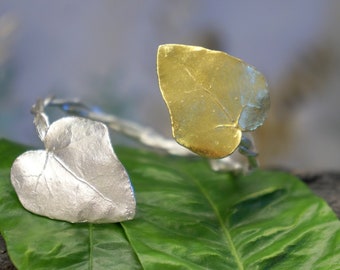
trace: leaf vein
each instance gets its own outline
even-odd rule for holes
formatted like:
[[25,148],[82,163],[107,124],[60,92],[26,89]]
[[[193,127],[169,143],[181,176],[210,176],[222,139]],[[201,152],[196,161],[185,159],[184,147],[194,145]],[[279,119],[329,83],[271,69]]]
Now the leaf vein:
[[233,123],[236,121],[233,118],[222,103],[220,102],[212,92],[201,84],[197,82],[196,78],[194,77],[188,68],[184,66],[184,69],[192,80],[200,86],[202,88],[199,90],[202,90],[207,93],[212,100],[217,104],[224,113],[229,120]]
[[88,269],[91,270],[93,269],[93,224],[91,223],[90,222],[88,227],[89,235],[89,256]]
[[230,248],[230,250],[236,261],[239,270],[244,270],[244,268],[241,260],[237,250],[233,242],[230,234],[226,227],[218,210],[213,201],[200,183],[197,179],[188,175],[185,175],[190,179],[196,184],[203,195],[208,202],[212,209],[218,221],[224,235],[227,243]]

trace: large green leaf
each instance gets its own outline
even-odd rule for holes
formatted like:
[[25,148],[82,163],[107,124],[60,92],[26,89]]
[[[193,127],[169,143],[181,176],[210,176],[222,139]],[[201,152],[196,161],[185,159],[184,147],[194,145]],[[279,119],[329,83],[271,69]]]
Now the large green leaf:
[[123,148],[117,149],[117,154],[129,173],[135,189],[137,201],[137,217],[132,221],[116,224],[73,224],[51,220],[31,214],[22,208],[10,183],[9,174],[10,168],[4,164],[10,164],[16,155],[24,149],[2,139],[0,149],[14,149],[9,155],[2,153],[0,176],[0,225],[1,233],[5,238],[11,259],[19,269],[328,269],[340,269],[340,224],[335,215],[324,201],[312,194],[306,186],[293,176],[279,172],[257,171],[245,176],[212,172],[205,160],[163,156],[140,150]]

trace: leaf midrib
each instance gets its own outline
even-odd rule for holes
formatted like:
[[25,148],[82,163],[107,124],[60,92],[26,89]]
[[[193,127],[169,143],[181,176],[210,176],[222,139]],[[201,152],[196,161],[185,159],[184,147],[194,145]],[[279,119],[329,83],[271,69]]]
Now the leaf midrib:
[[93,269],[93,224],[91,223],[90,222],[88,227],[89,233],[89,256],[88,269],[91,270]]
[[198,187],[198,188],[208,202],[212,209],[217,219],[225,237],[227,243],[230,248],[231,252],[231,253],[234,257],[239,270],[244,270],[244,267],[241,260],[236,248],[233,242],[230,234],[228,230],[224,224],[223,220],[218,210],[213,201],[200,183],[196,178],[189,175],[183,172],[182,173],[184,174],[195,183]]
[[227,118],[233,123],[235,123],[235,121],[229,112],[226,108],[210,90],[205,87],[204,86],[202,83],[197,82],[196,78],[194,77],[188,67],[183,64],[182,65],[183,67],[186,72],[193,81],[196,84],[202,88],[198,90],[203,90],[203,92],[207,93],[214,103],[216,103],[218,107],[222,110],[226,117]]

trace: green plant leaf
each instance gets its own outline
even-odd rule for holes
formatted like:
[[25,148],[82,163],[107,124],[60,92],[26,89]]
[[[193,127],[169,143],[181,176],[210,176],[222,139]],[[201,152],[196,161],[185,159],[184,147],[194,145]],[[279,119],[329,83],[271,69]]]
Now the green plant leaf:
[[11,167],[13,162],[17,156],[24,152],[27,148],[26,146],[19,144],[3,139],[0,138],[0,169],[4,168],[8,168],[7,169]]
[[[335,215],[324,201],[316,196],[301,182],[291,175],[279,172],[256,171],[246,176],[212,172],[205,160],[197,158],[191,159],[160,155],[135,149],[119,148],[116,152],[129,173],[136,192],[137,206],[137,215],[134,220],[118,224],[72,224],[52,220],[32,214],[22,208],[10,183],[9,175],[10,167],[1,167],[0,172],[0,230],[5,239],[10,257],[18,269],[328,269],[340,269],[340,223]],[[3,140],[0,143],[0,149],[17,149],[12,153],[21,154],[17,145]],[[2,153],[1,165],[13,163],[15,155]]]

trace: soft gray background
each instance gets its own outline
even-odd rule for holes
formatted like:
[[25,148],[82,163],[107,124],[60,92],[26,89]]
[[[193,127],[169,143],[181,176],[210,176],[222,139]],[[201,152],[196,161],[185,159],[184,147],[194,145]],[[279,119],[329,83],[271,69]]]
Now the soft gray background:
[[[167,0],[163,1],[155,0],[93,1],[87,0],[67,1],[39,0],[23,1],[1,0],[0,8],[0,136],[31,145],[39,145],[29,110],[37,98],[53,94],[59,97],[68,98],[78,97],[90,104],[99,106],[104,110],[150,126],[166,135],[170,134],[169,116],[158,89],[155,63],[157,46],[163,43],[179,43],[199,45],[228,52],[255,66],[266,75],[271,88],[273,102],[277,104],[285,91],[295,99],[294,91],[284,88],[286,81],[299,80],[300,76],[293,76],[296,65],[301,66],[300,70],[310,69],[301,56],[305,53],[313,57],[313,48],[326,49],[336,61],[329,76],[321,78],[315,94],[308,94],[302,105],[295,106],[294,113],[285,119],[286,111],[280,112],[282,123],[289,122],[289,138],[281,139],[289,146],[272,152],[283,134],[264,129],[265,136],[259,137],[264,164],[285,166],[311,170],[338,169],[340,157],[340,125],[338,103],[340,99],[339,80],[339,30],[340,22],[337,16],[340,10],[339,1],[316,0],[282,1],[261,0],[257,1]],[[311,77],[318,73],[311,70]]]

